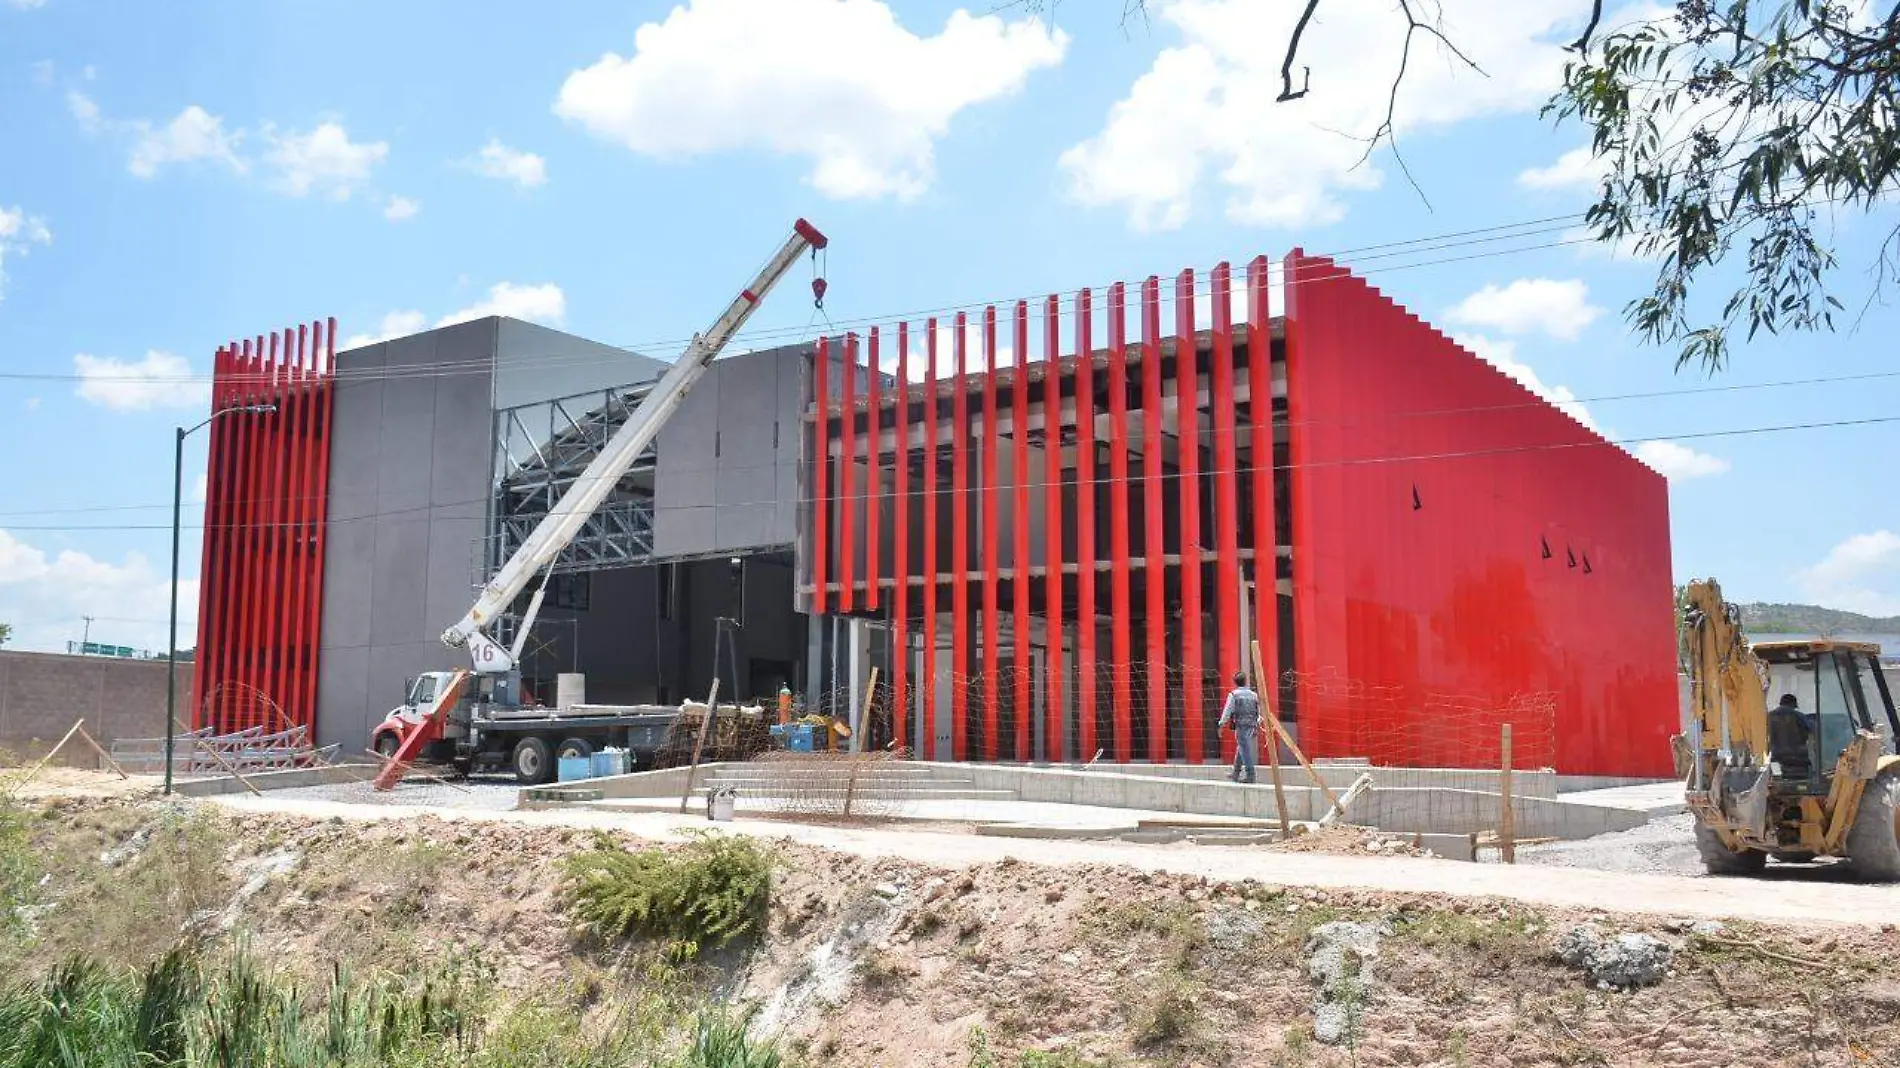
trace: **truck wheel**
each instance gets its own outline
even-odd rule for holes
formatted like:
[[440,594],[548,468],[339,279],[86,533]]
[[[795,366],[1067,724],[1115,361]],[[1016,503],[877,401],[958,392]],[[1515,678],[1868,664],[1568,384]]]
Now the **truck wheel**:
[[1864,880],[1884,882],[1900,881],[1900,768],[1890,768],[1868,783],[1863,792],[1845,842],[1849,864],[1855,875]]
[[1698,852],[1708,873],[1712,875],[1752,875],[1761,873],[1766,865],[1767,853],[1747,848],[1738,853],[1730,849],[1712,829],[1698,823],[1695,828],[1695,837]]
[[392,732],[386,732],[378,736],[374,744],[375,752],[387,759],[393,759],[400,748],[400,739]]
[[593,751],[591,746],[586,740],[578,738],[569,738],[562,741],[556,750],[556,759],[573,758],[586,758],[591,756]]
[[548,742],[538,737],[528,736],[521,739],[514,748],[512,761],[515,777],[520,784],[530,786],[543,784],[553,778],[554,766]]

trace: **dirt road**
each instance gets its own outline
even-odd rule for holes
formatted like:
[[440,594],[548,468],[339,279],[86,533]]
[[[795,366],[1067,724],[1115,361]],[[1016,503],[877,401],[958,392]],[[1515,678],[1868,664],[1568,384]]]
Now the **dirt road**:
[[[1284,886],[1375,889],[1418,894],[1505,898],[1550,906],[1681,917],[1813,922],[1873,927],[1900,922],[1900,886],[1864,886],[1821,880],[1796,871],[1784,878],[1744,880],[1636,874],[1561,867],[1507,866],[1397,857],[1376,858],[1210,846],[1071,841],[1029,841],[902,828],[816,826],[777,822],[741,821],[721,827],[765,838],[786,839],[866,858],[894,857],[951,869],[1012,859],[1043,865],[1118,865],[1144,871],[1194,875],[1229,881],[1248,879]],[[285,813],[320,819],[383,820],[431,816],[446,820],[503,821],[551,827],[615,830],[658,841],[677,840],[688,830],[709,826],[703,819],[670,815],[555,810],[526,812],[302,800],[274,795],[255,797],[232,795],[215,802],[240,811]]]

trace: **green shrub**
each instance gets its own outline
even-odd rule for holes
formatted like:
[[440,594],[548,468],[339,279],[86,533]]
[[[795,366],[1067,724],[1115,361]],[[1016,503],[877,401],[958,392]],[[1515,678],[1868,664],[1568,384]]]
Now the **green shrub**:
[[22,934],[28,926],[21,910],[32,904],[34,890],[39,877],[38,865],[28,835],[28,820],[24,810],[9,799],[0,798],[0,938]]
[[673,853],[655,848],[631,852],[605,839],[567,860],[563,897],[570,912],[594,935],[608,941],[636,935],[666,940],[677,956],[686,956],[753,936],[762,931],[770,899],[773,859],[749,838],[700,835]]
[[696,1021],[692,1042],[681,1062],[680,1068],[781,1068],[784,1058],[774,1043],[751,1039],[748,1034],[749,1017],[710,1011],[701,1013]]

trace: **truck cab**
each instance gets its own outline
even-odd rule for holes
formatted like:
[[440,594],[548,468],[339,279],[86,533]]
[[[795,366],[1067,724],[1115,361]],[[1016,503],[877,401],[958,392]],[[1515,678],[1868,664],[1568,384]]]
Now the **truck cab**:
[[436,736],[427,740],[427,748],[421,755],[428,759],[446,759],[452,755],[444,744],[465,733],[468,718],[466,698],[441,721],[432,725],[427,722],[427,714],[437,696],[450,685],[456,673],[451,671],[431,671],[407,680],[403,703],[390,710],[371,733],[370,749],[386,758],[394,758],[403,741],[415,730],[434,730]]

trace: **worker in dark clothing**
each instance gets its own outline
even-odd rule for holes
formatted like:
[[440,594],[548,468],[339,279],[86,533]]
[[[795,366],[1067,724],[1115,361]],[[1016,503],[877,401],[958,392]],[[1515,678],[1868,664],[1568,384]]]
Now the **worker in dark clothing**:
[[1233,728],[1236,738],[1235,762],[1229,780],[1251,784],[1256,780],[1256,753],[1262,717],[1262,706],[1258,694],[1248,686],[1245,674],[1237,672],[1233,677],[1234,688],[1227,695],[1218,724],[1221,729]]
[[1771,758],[1781,764],[1783,778],[1806,779],[1812,774],[1811,742],[1816,730],[1816,724],[1812,716],[1801,711],[1796,695],[1783,693],[1776,708],[1770,711],[1769,722]]

